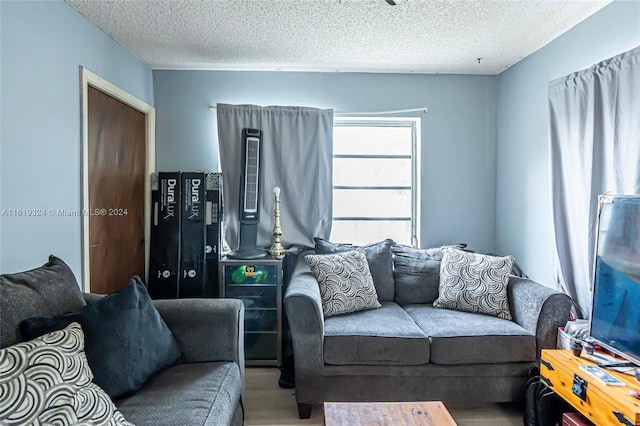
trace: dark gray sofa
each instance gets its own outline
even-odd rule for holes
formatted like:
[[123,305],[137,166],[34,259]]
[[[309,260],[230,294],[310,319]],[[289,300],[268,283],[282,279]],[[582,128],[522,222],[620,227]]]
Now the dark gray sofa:
[[244,421],[244,308],[241,301],[233,299],[181,299],[177,300],[155,300],[154,304],[176,338],[183,354],[183,361],[153,377],[132,397],[113,401],[127,420],[139,426],[148,425],[242,425]]
[[[132,396],[114,401],[117,407],[128,421],[139,426],[178,425],[242,425],[244,421],[244,306],[240,300],[228,299],[181,299],[177,300],[157,300],[153,303],[177,340],[183,356],[181,362],[148,379],[140,390]],[[64,289],[77,286],[70,270],[60,279],[57,273],[45,270],[53,268],[48,263],[45,267],[12,276],[3,275],[0,284],[3,310],[2,315],[2,327],[14,326],[16,330],[4,330],[3,337],[0,347],[5,347],[22,340],[11,337],[19,334],[17,325],[24,319],[39,315],[58,315],[69,309],[77,306],[77,299],[66,304],[63,299],[67,299]],[[93,303],[103,296],[84,293],[84,298],[88,305]],[[22,285],[26,288],[39,279],[44,280],[30,291],[14,291]],[[35,278],[28,277],[35,272],[41,274]]]
[[541,349],[555,347],[557,328],[566,322],[571,304],[570,297],[530,280],[510,277],[508,292],[512,321],[485,315],[435,308],[429,304],[400,304],[392,300],[381,300],[382,308],[324,318],[319,287],[302,253],[299,257],[287,288],[284,301],[292,336],[295,364],[296,397],[300,418],[309,418],[313,404],[329,401],[400,401],[439,400],[450,406],[522,400],[530,369],[538,364]]

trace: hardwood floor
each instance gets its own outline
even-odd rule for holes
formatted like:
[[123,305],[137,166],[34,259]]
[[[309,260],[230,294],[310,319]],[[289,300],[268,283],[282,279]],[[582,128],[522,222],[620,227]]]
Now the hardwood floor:
[[[298,416],[294,393],[295,389],[282,389],[278,387],[279,370],[275,368],[264,368],[246,367],[246,396],[245,425],[252,426],[301,425],[299,426],[323,425],[323,419],[322,406],[314,406],[311,418],[307,420],[300,420]],[[521,426],[523,421],[523,409],[521,404],[490,404],[482,407],[461,409],[457,408],[449,410],[456,422],[460,426]]]

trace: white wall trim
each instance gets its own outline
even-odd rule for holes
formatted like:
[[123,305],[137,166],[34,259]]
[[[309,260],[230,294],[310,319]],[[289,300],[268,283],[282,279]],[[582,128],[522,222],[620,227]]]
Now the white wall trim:
[[[150,223],[151,193],[151,175],[155,170],[155,108],[105,79],[81,66],[81,105],[82,109],[81,144],[81,203],[82,213],[87,212],[89,208],[88,185],[88,87],[91,86],[139,111],[145,115],[146,138],[145,145],[145,219],[145,283],[147,278],[149,259]],[[89,218],[88,214],[82,214],[81,230],[82,252],[81,260],[82,264],[82,289],[86,292],[90,291],[89,239]]]

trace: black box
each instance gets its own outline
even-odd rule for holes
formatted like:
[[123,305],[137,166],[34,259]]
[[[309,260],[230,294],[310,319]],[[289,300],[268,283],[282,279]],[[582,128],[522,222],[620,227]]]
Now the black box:
[[160,172],[152,175],[150,249],[148,281],[148,290],[151,298],[178,298],[178,290],[180,255],[180,172]]
[[181,227],[180,260],[180,276],[178,288],[178,298],[199,297],[205,297],[205,216],[206,212],[205,193],[206,184],[204,172],[182,172],[181,177]]
[[219,271],[218,272],[221,249],[222,229],[222,173],[207,173],[206,178],[206,214],[205,218],[206,226],[206,244],[205,249],[206,271],[205,296],[216,298],[220,296]]

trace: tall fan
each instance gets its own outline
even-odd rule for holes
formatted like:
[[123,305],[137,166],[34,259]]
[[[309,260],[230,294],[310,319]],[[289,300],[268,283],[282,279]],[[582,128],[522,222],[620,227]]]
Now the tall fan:
[[239,249],[228,253],[226,257],[238,259],[258,259],[266,256],[267,252],[263,249],[258,249],[256,245],[258,226],[260,219],[259,205],[261,190],[261,178],[262,131],[258,129],[244,128],[242,132],[242,138],[244,154],[243,167],[241,175],[240,210],[240,238]]

